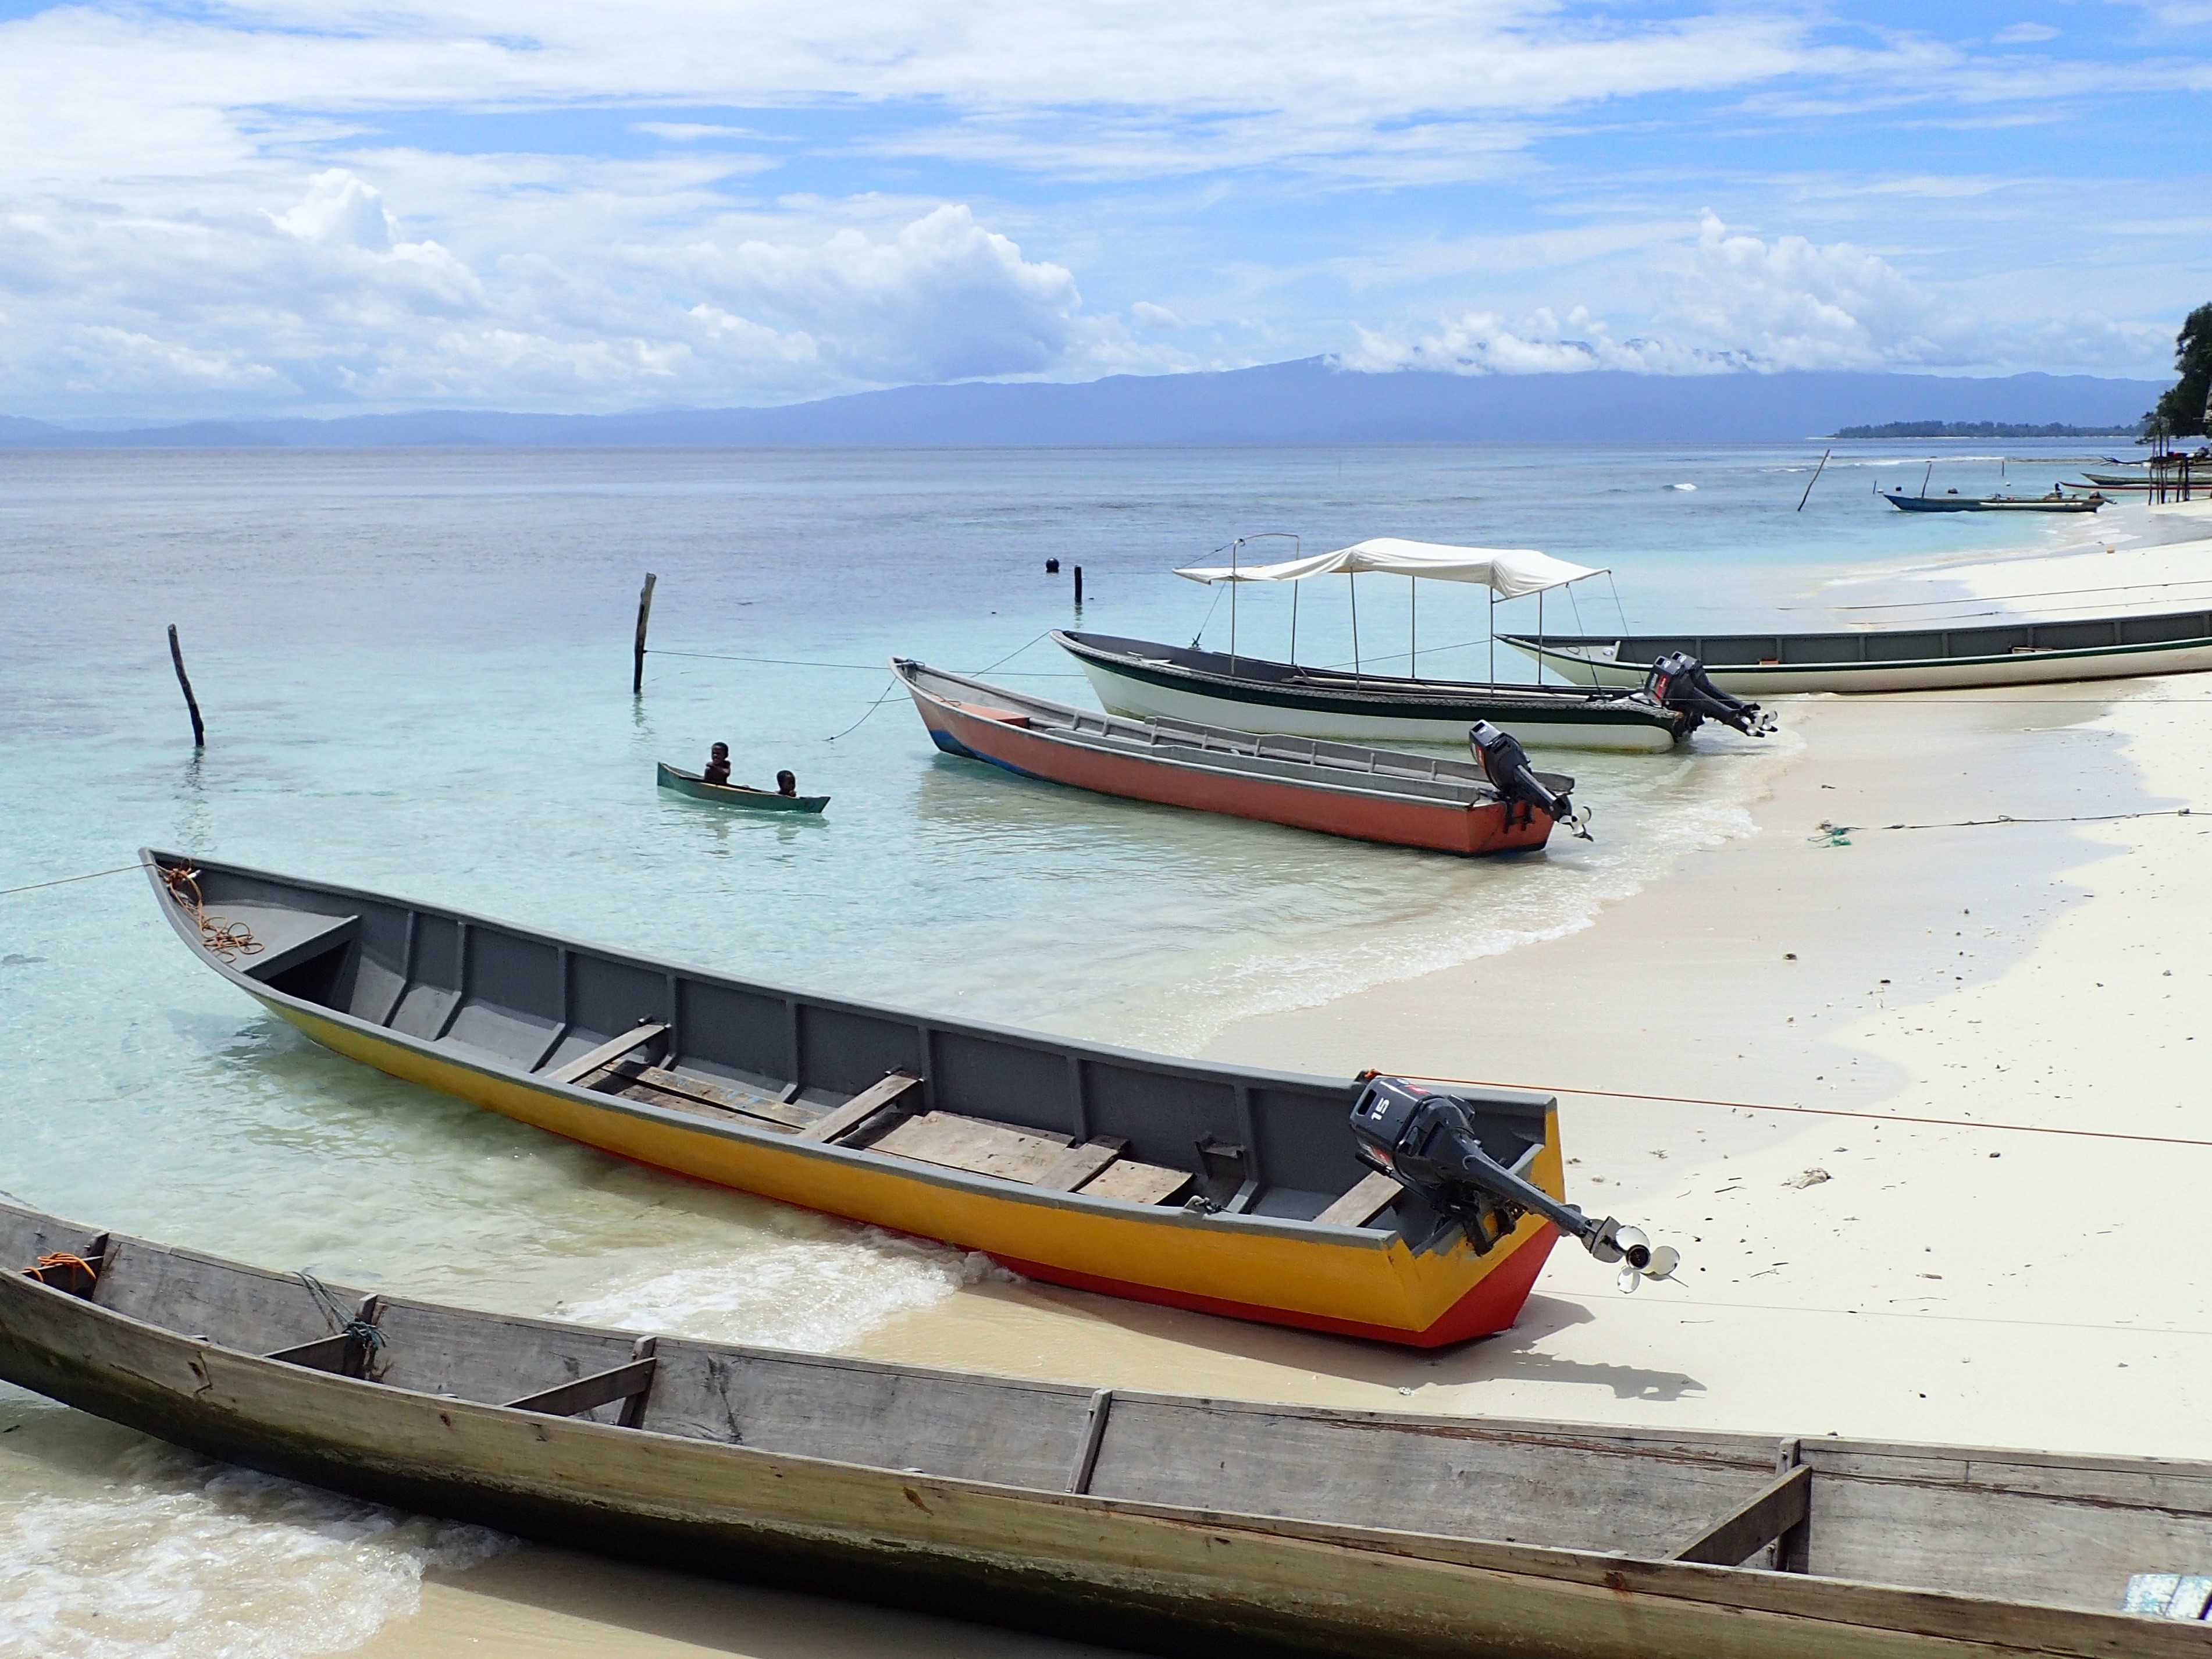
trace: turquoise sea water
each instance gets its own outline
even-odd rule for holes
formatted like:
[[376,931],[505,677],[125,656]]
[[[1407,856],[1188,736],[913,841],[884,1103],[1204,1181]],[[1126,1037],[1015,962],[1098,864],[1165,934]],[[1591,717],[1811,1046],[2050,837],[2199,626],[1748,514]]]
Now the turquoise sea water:
[[[1580,776],[1599,839],[1524,859],[1466,863],[1080,795],[938,756],[878,665],[894,652],[1089,702],[1043,631],[1074,622],[1068,567],[1085,567],[1087,627],[1183,641],[1207,618],[1212,595],[1169,574],[1242,533],[1295,530],[1310,552],[1376,534],[1523,547],[1611,568],[1633,626],[1815,621],[1825,579],[1886,565],[2078,537],[2078,525],[1897,515],[1869,487],[1918,479],[1900,453],[1841,455],[1796,513],[1816,449],[1596,450],[1432,447],[1323,452],[179,452],[0,453],[0,887],[126,866],[143,842],[404,893],[746,975],[1185,1052],[1243,1013],[1303,1006],[1580,926],[1692,846],[1747,831],[1745,808],[1778,752],[1722,732],[1671,757],[1548,757]],[[0,1099],[0,1189],[90,1221],[261,1261],[491,1305],[763,1340],[830,1346],[971,1282],[983,1263],[628,1167],[365,1071],[294,1037],[185,957],[133,874],[0,896],[0,1009],[11,1085]],[[2,1391],[0,1654],[286,1656],[336,1650],[406,1603],[424,1563],[465,1559],[489,1541],[216,1470]],[[834,801],[823,821],[749,819],[657,793],[654,760],[696,765],[719,738],[757,783],[783,766]],[[1482,672],[1480,599],[1424,586],[1424,668]],[[1361,642],[1368,661],[1403,647],[1404,588],[1362,582]],[[1341,597],[1316,591],[1300,601],[1300,657],[1350,656]],[[646,696],[629,696],[629,632],[645,570],[659,574]],[[162,633],[177,623],[210,733],[195,756]],[[1279,650],[1287,598],[1239,599],[1243,647]],[[1611,626],[1613,594],[1601,585],[1551,625]],[[1995,462],[1948,468],[1962,489],[1995,483]]]

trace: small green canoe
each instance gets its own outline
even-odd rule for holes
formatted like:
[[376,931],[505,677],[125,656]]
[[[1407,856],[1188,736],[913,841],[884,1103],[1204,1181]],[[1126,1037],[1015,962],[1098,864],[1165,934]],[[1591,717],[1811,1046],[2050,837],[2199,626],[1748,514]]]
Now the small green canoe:
[[821,815],[830,798],[827,796],[787,795],[740,786],[721,786],[707,783],[700,775],[659,762],[657,780],[659,787],[697,799],[748,810]]

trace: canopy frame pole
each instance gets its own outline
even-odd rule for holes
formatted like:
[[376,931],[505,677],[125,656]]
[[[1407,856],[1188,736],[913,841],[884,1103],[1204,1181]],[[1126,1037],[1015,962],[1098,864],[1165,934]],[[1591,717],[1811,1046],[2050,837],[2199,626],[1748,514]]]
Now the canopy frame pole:
[[1409,675],[1413,678],[1418,681],[1418,576],[1409,576]]
[[1546,647],[1544,615],[1546,590],[1540,589],[1537,595],[1539,601],[1539,651],[1535,663],[1534,684],[1540,685],[1545,660],[1544,653]]
[[1488,592],[1487,631],[1488,650],[1488,677],[1491,684],[1496,684],[1495,650],[1495,621],[1494,617],[1497,597],[1494,588]]
[[1298,601],[1300,584],[1291,583],[1293,599],[1290,646],[1290,662],[1294,670],[1297,666],[1296,641]]
[[1237,629],[1238,589],[1241,585],[1237,575],[1238,557],[1243,538],[1240,537],[1233,540],[1231,545],[1231,576],[1230,585],[1231,602],[1230,670],[1232,678],[1237,672]]
[[1355,682],[1358,681],[1361,676],[1357,611],[1356,570],[1346,572],[1349,586],[1352,640],[1354,649],[1354,663]]

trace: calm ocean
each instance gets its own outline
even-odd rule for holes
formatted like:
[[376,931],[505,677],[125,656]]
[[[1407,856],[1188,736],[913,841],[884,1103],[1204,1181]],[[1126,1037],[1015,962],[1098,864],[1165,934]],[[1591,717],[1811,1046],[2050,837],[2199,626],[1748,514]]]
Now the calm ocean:
[[[1057,791],[936,755],[879,665],[895,652],[1087,703],[1087,687],[1041,635],[1073,621],[1069,567],[1085,567],[1087,627],[1188,641],[1216,601],[1170,573],[1242,533],[1295,531],[1310,552],[1382,534],[1540,550],[1613,569],[1632,625],[1818,624],[1822,580],[1881,566],[2075,537],[2078,526],[1900,516],[1869,494],[1921,476],[1902,456],[1841,456],[1796,513],[1818,446],[1717,450],[1491,448],[981,452],[488,451],[0,453],[0,782],[8,887],[127,865],[149,843],[406,894],[749,975],[1174,1051],[1194,1051],[1241,1014],[1298,1007],[1581,926],[1691,848],[1738,834],[1777,751],[1723,732],[1672,757],[1547,757],[1580,776],[1597,837],[1522,860],[1468,863]],[[260,1261],[486,1305],[762,1341],[836,1346],[890,1314],[957,1293],[981,1263],[616,1163],[313,1049],[185,957],[134,874],[0,897],[0,1010],[10,1069],[0,1106],[0,1190],[92,1222]],[[411,1603],[424,1565],[463,1563],[496,1540],[219,1469],[0,1387],[0,1656],[280,1659],[343,1649]],[[696,766],[720,738],[756,783],[784,767],[834,801],[822,821],[752,821],[656,793],[655,759]],[[1424,668],[1480,675],[1481,596],[1424,585]],[[1361,584],[1361,644],[1370,663],[1404,648],[1404,586]],[[1301,659],[1350,659],[1344,598],[1316,590],[1300,601]],[[629,641],[639,581],[659,574],[645,696],[629,696]],[[210,735],[196,757],[163,636],[177,623]],[[1280,653],[1287,599],[1240,599],[1241,646]],[[1614,625],[1604,583],[1549,623]],[[1995,464],[1946,469],[1962,489],[1996,482]]]

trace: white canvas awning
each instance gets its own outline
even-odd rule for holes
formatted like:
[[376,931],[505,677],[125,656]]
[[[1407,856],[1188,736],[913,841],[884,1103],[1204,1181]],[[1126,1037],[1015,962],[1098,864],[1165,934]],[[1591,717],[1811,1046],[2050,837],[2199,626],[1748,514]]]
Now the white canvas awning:
[[1297,581],[1321,575],[1377,573],[1474,583],[1488,586],[1500,598],[1511,599],[1543,591],[1601,573],[1599,568],[1583,567],[1533,550],[1474,549],[1382,537],[1337,550],[1272,564],[1182,568],[1175,574],[1199,582]]

